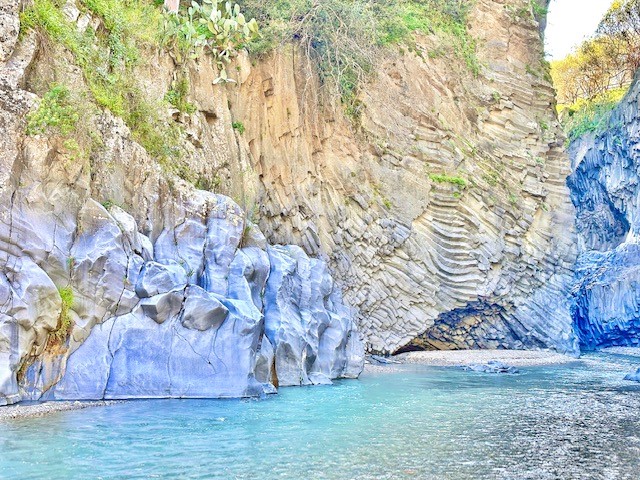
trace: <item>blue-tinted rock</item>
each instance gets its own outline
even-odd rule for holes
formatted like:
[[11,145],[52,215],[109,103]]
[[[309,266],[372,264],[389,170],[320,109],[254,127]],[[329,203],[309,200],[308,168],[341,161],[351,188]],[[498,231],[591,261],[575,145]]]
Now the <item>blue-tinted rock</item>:
[[198,286],[193,285],[188,288],[183,310],[182,320],[181,321],[183,326],[188,329],[203,331],[213,329],[217,329],[226,319],[229,312],[227,308],[215,297]]
[[261,314],[255,309],[236,308],[231,304],[230,321],[204,331],[184,328],[176,317],[160,325],[147,318],[139,311],[120,317],[114,318],[95,328],[85,343],[69,358],[65,375],[54,390],[52,399],[95,399],[187,397],[202,397],[215,398],[260,395],[264,388],[254,377],[257,345],[261,334]]
[[640,369],[639,367],[636,371],[628,374],[624,377],[624,380],[638,382],[640,382]]
[[327,274],[326,264],[319,260],[309,258],[299,247],[289,246],[268,247],[271,270],[265,293],[265,332],[275,350],[275,368],[280,386],[328,383],[333,378],[358,375],[364,366],[364,351],[359,351],[351,340],[360,341],[351,314],[339,301],[339,294],[335,292],[332,280]]
[[463,367],[463,369],[471,371],[483,373],[498,374],[515,374],[520,373],[518,369],[512,366],[509,366],[501,362],[497,361],[490,361],[485,364],[471,364]]
[[[251,223],[246,226],[241,211],[229,198],[205,192],[195,192],[178,207],[170,209],[157,232],[155,244],[142,234],[135,220],[118,206],[108,208],[91,199],[79,200],[58,225],[53,215],[45,215],[44,201],[38,199],[40,211],[16,214],[14,226],[21,248],[7,248],[12,253],[0,252],[5,266],[0,275],[0,405],[21,400],[187,397],[242,397],[274,392],[279,379],[276,356],[280,354],[284,385],[330,382],[332,378],[357,376],[361,372],[364,352],[349,309],[344,305],[323,261],[308,258],[300,248],[284,248],[273,269],[264,237]],[[44,356],[50,332],[58,325],[62,302],[58,289],[70,288],[72,298],[67,310],[70,328]],[[264,314],[269,309],[272,320],[288,331],[267,338]],[[290,381],[293,364],[301,365],[305,381]],[[294,314],[291,318],[272,315],[279,307]],[[15,373],[27,366],[21,380]],[[282,270],[285,263],[293,269],[288,274]],[[270,272],[274,283],[266,287]],[[41,262],[36,264],[26,252]],[[294,344],[296,349],[285,353]]]
[[143,313],[157,323],[161,324],[171,317],[176,316],[181,312],[184,303],[185,293],[185,289],[179,289],[156,295],[149,298],[142,298],[139,304]]
[[161,264],[156,262],[151,261],[144,264],[139,276],[135,289],[136,295],[141,298],[147,298],[179,288],[185,288],[188,281],[186,273],[182,267],[176,263]]
[[640,179],[638,167],[640,152],[637,147],[640,142],[640,113],[638,106],[640,95],[640,84],[636,82],[631,88],[629,93],[612,113],[606,131],[600,135],[588,134],[573,142],[570,148],[573,170],[568,182],[577,212],[576,224],[581,252],[576,269],[576,284],[572,294],[572,309],[574,324],[583,348],[588,350],[612,346],[640,346]]

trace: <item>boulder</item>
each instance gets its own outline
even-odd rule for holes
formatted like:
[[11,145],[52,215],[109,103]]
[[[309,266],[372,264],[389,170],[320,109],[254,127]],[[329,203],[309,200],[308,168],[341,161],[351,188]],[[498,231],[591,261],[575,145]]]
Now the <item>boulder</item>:
[[212,329],[216,329],[224,322],[228,315],[229,311],[216,297],[198,286],[190,285],[187,291],[181,323],[185,328],[195,330],[204,331]]
[[497,361],[490,361],[485,364],[472,364],[462,367],[465,370],[476,372],[484,373],[497,374],[518,374],[519,370],[513,366],[509,366],[501,362]]
[[638,382],[640,382],[640,368],[639,368],[634,372],[632,372],[628,374],[624,377],[624,380]]
[[141,298],[148,298],[177,289],[184,289],[187,285],[188,280],[187,275],[183,268],[176,263],[170,262],[166,264],[151,261],[144,264],[139,276],[135,289],[136,295]]

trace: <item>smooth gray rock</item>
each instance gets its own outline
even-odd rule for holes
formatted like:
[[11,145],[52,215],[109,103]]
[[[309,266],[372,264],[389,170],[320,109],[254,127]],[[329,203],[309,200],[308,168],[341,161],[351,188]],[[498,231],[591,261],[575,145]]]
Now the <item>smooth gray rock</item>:
[[10,404],[21,400],[22,396],[18,386],[16,374],[26,357],[34,350],[39,353],[43,351],[49,332],[56,328],[61,306],[61,299],[56,287],[48,276],[32,261],[27,257],[5,257],[3,270],[0,274],[0,404]]
[[143,313],[157,323],[162,324],[168,319],[179,314],[182,310],[185,298],[185,290],[179,288],[169,292],[156,295],[152,297],[141,299],[139,304]]
[[217,329],[227,318],[229,311],[218,299],[198,286],[193,285],[188,288],[183,311],[181,323],[185,328],[195,330],[204,331],[212,329]]
[[255,309],[229,301],[230,321],[204,331],[184,328],[176,317],[160,325],[151,321],[138,311],[121,317],[116,317],[95,328],[88,340],[69,358],[66,374],[54,389],[52,399],[95,399],[187,397],[223,398],[260,395],[264,388],[254,377],[257,346],[261,332],[261,314]]
[[352,376],[362,371],[364,363],[364,350],[358,351],[350,341],[351,336],[358,339],[358,334],[349,312],[339,307],[331,278],[327,275],[326,264],[316,259],[310,259],[299,247],[289,246],[268,247],[271,270],[265,293],[265,332],[275,350],[275,369],[281,386],[294,385],[322,384],[344,375]]
[[139,276],[135,289],[136,295],[141,298],[147,298],[179,288],[183,288],[187,286],[188,280],[186,273],[182,267],[176,263],[161,264],[156,262],[151,261],[144,264]]
[[[82,399],[185,397],[234,397],[276,392],[274,385],[323,384],[339,377],[356,377],[362,371],[364,350],[352,320],[352,311],[344,305],[324,262],[310,258],[298,247],[278,247],[270,254],[259,247],[254,232],[252,245],[241,249],[232,232],[237,232],[237,218],[229,222],[229,235],[221,235],[225,222],[218,214],[210,230],[202,216],[184,211],[185,219],[177,229],[190,225],[200,236],[179,235],[170,249],[164,241],[156,241],[155,260],[145,260],[152,250],[144,246],[144,235],[135,236],[139,226],[127,215],[89,199],[77,208],[78,233],[68,239],[66,263],[55,268],[66,269],[74,297],[70,312],[74,321],[67,346],[55,355],[35,359],[18,386],[15,372],[33,345],[46,346],[47,332],[55,327],[60,310],[60,298],[56,287],[43,270],[26,258],[18,258],[20,270],[31,282],[40,277],[46,286],[36,291],[52,294],[52,300],[36,299],[31,305],[46,307],[45,327],[37,341],[34,324],[23,325],[32,336],[29,345],[10,347],[21,309],[1,312],[7,317],[0,317],[0,364],[3,374],[2,403],[15,402],[22,396],[29,399]],[[30,298],[21,283],[0,282],[0,295]],[[224,295],[208,291],[196,281],[218,278],[226,287]],[[204,193],[195,196],[202,206],[223,205],[231,201]],[[209,275],[189,274],[176,259],[186,252],[190,258],[183,265],[198,265]],[[271,326],[279,325],[280,332],[269,339],[263,309],[270,312]],[[233,256],[224,248],[214,245],[215,238],[233,245]],[[225,254],[216,260],[206,260],[206,255]],[[293,316],[278,317],[277,311],[290,312]],[[236,208],[223,210],[235,217]],[[203,258],[194,257],[198,247]]]
[[228,295],[231,298],[253,302],[258,309],[262,310],[263,306],[263,295],[270,269],[269,257],[265,250],[255,247],[247,247],[238,250],[229,268],[230,274],[228,280]]
[[393,364],[398,364],[402,363],[390,358],[377,355],[372,355],[368,357],[369,360],[374,362],[375,363],[384,365]]

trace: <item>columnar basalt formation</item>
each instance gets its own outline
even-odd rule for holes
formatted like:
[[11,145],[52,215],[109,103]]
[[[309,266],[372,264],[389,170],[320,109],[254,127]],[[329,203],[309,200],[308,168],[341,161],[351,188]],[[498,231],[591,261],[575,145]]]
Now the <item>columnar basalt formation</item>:
[[327,253],[337,281],[345,286],[346,300],[359,310],[358,321],[371,351],[387,353],[406,348],[552,348],[568,352],[578,351],[567,300],[576,255],[572,208],[565,180],[570,171],[554,109],[554,91],[547,75],[538,25],[526,1],[478,0],[469,14],[470,32],[477,40],[477,54],[481,67],[477,76],[451,51],[435,36],[417,36],[414,49],[388,53],[372,81],[361,89],[362,112],[354,127],[338,107],[331,111],[302,51],[281,51],[253,68],[243,65],[236,96],[231,96],[233,117],[243,121],[252,168],[259,180],[260,227],[273,242],[300,244],[309,254]]
[[636,81],[627,95],[612,113],[605,131],[598,134],[587,134],[570,145],[573,172],[568,180],[572,198],[577,210],[577,229],[581,254],[576,268],[577,282],[573,292],[573,315],[582,346],[586,349],[623,345],[640,345],[640,298],[639,294],[640,276],[640,219],[638,163],[640,159],[640,84]]

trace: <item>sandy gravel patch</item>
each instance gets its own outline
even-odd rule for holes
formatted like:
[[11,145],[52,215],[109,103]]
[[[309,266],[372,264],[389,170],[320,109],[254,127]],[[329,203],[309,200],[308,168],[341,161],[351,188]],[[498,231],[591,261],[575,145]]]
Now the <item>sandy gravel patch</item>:
[[[499,361],[513,367],[538,366],[563,364],[578,361],[575,357],[564,355],[549,351],[490,350],[459,350],[457,351],[434,351],[410,352],[391,357],[391,359],[403,364],[418,364],[434,366],[463,366],[473,364],[485,364],[490,361]],[[381,365],[381,370],[394,365]],[[378,365],[371,365],[377,369]],[[368,370],[370,365],[366,365]]]
[[68,402],[54,402],[31,404],[20,404],[0,407],[0,421],[20,418],[35,417],[46,415],[51,413],[74,410],[111,405],[120,402],[114,401]]

